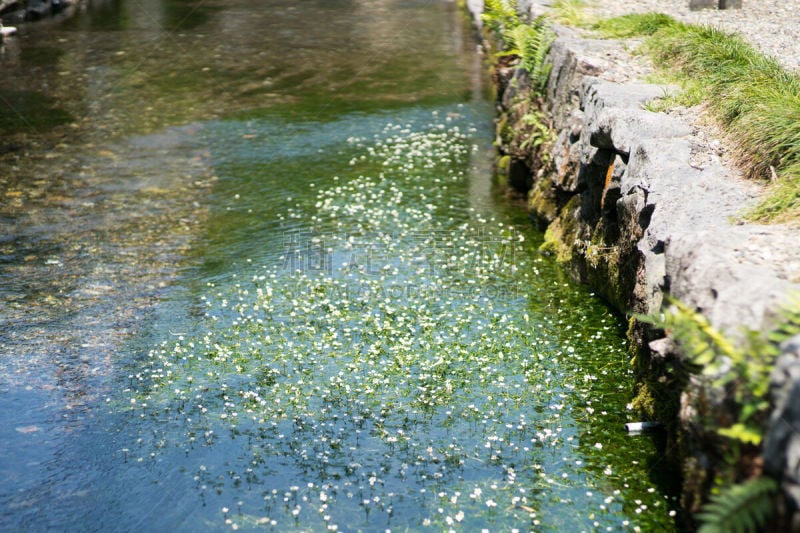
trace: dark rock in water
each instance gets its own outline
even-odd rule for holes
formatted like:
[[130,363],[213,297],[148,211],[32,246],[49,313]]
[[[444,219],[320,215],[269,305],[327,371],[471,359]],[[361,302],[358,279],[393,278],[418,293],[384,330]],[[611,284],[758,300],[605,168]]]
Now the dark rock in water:
[[52,14],[52,8],[49,0],[30,0],[26,6],[26,20],[38,20],[46,17]]
[[0,14],[3,18],[3,22],[8,23],[17,23],[40,20],[52,16],[61,12],[68,8],[77,4],[80,0],[28,0],[24,2],[20,0],[0,0]]
[[0,14],[5,13],[19,7],[19,0],[0,0]]
[[51,0],[50,4],[51,6],[51,13],[55,14],[61,11],[70,5],[71,5],[69,1],[65,0]]
[[2,13],[2,22],[5,24],[20,24],[26,22],[26,13],[24,8],[18,9],[18,5]]

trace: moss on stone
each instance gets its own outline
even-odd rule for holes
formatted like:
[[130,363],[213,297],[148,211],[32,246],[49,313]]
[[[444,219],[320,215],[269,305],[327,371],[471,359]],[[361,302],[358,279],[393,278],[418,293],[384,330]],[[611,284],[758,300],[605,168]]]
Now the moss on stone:
[[636,392],[630,403],[633,411],[641,418],[650,421],[660,420],[657,414],[657,403],[651,388],[646,382],[638,382],[636,388]]
[[556,228],[551,224],[545,232],[544,236],[544,240],[539,249],[544,252],[553,254],[557,256],[562,245],[554,229]]
[[495,181],[500,187],[504,189],[508,187],[508,180],[511,157],[510,155],[499,155],[495,161]]
[[497,126],[498,139],[503,147],[508,147],[514,143],[515,134],[508,114],[501,114],[498,119]]
[[569,263],[573,258],[575,251],[575,243],[579,234],[579,223],[575,215],[576,211],[580,205],[580,196],[576,195],[571,198],[560,212],[558,217],[549,225],[545,233],[545,240],[541,249],[555,253],[557,261],[563,263]]
[[540,220],[549,225],[557,217],[559,208],[556,196],[555,196],[552,182],[544,177],[541,177],[535,180],[528,197],[528,207],[536,216]]

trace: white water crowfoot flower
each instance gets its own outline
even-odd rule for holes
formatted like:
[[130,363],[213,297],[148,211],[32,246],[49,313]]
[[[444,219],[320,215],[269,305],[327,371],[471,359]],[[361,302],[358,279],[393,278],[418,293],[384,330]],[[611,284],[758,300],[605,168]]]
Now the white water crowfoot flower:
[[[626,513],[616,495],[609,505],[596,496],[607,481],[601,471],[609,464],[619,480],[643,450],[591,444],[607,437],[588,410],[600,404],[612,415],[624,412],[630,374],[614,317],[579,288],[562,282],[556,269],[513,227],[471,208],[466,197],[472,150],[465,123],[440,117],[430,124],[394,123],[372,139],[354,138],[348,152],[353,172],[317,184],[312,202],[299,201],[283,217],[301,229],[284,239],[283,258],[231,283],[208,287],[201,301],[206,317],[193,334],[155,346],[128,379],[125,412],[157,422],[158,431],[127,448],[161,454],[178,453],[185,462],[208,461],[202,468],[192,467],[198,492],[220,504],[237,500],[235,514],[223,507],[223,518],[242,528],[268,523],[278,529],[345,531],[380,527],[480,530],[522,530],[548,515],[567,516],[574,529],[590,529],[589,511],[603,527],[627,520],[635,524],[666,511],[659,494],[641,490],[639,512]],[[601,378],[610,367],[616,379]]]

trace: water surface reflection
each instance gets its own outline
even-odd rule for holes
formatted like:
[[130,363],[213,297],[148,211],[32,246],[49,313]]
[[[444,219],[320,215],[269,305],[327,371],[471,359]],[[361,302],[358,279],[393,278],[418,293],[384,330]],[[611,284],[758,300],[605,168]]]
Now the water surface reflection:
[[[281,528],[316,529],[335,523],[309,513],[283,516],[284,498],[320,498],[320,487],[334,482],[320,473],[306,481],[296,455],[284,461],[260,460],[256,452],[317,445],[321,436],[302,428],[331,420],[275,419],[287,441],[273,441],[271,424],[256,424],[237,435],[218,417],[201,430],[182,418],[187,407],[174,390],[150,401],[137,376],[154,367],[149,351],[165,342],[202,337],[211,326],[202,319],[216,293],[238,295],[236,284],[284,264],[289,235],[315,232],[347,237],[372,219],[371,234],[399,231],[399,224],[380,225],[378,214],[351,217],[344,226],[328,213],[321,193],[328,190],[343,210],[392,207],[351,188],[365,176],[378,179],[385,163],[409,151],[374,158],[377,142],[427,135],[453,145],[433,157],[438,174],[398,174],[387,180],[417,176],[380,195],[401,192],[415,202],[396,206],[398,221],[418,221],[417,233],[470,235],[462,226],[518,218],[495,205],[487,174],[491,149],[490,107],[480,83],[482,70],[469,26],[452,2],[381,0],[158,1],[122,2],[108,0],[53,27],[27,26],[0,51],[0,414],[0,528],[7,530],[203,529],[270,525],[263,518],[281,519]],[[556,353],[575,343],[558,303],[570,297],[573,318],[586,315],[586,325],[571,324],[587,344],[601,331],[605,365],[624,360],[614,319],[586,293],[573,287],[548,290],[565,282],[556,268],[540,265],[542,284],[521,284],[529,294],[496,292],[480,305],[500,310],[516,325],[530,314],[548,333],[539,339],[543,351]],[[485,465],[469,470],[468,479],[446,478],[455,486],[430,485],[420,477],[441,468],[426,447],[411,490],[401,476],[381,474],[383,508],[329,504],[343,530],[374,529],[387,525],[444,527],[429,495],[490,486],[510,465]],[[622,468],[634,456],[653,453],[648,441],[614,441],[619,458],[593,449],[596,429],[572,418],[567,431],[575,444],[538,465],[554,472],[567,463],[558,454],[588,454],[575,479],[594,483],[607,461],[625,473],[607,489],[624,491],[602,522],[618,526],[636,514],[629,500],[664,499],[662,494],[647,496],[647,472],[640,467]],[[400,470],[406,456],[386,457],[388,441],[376,439],[372,419],[362,437],[376,447],[332,471],[355,485],[371,486],[368,468]],[[564,493],[507,505],[536,505],[543,527],[591,523],[588,515],[570,516],[579,499],[570,484]],[[444,411],[431,416],[414,413],[414,450],[425,442],[466,447],[472,467],[485,461],[472,443],[450,441]],[[522,395],[506,418],[557,412],[548,405],[588,406],[558,390],[551,402]],[[531,524],[527,508],[493,509],[477,498],[478,507],[510,521],[470,511],[472,524]],[[539,378],[516,373],[532,347],[521,345],[521,351],[491,372],[527,388]],[[624,392],[614,382],[606,395],[614,428],[624,414]],[[463,326],[464,312],[437,325],[452,349],[462,342],[445,328]],[[413,387],[404,390],[385,418],[403,426],[402,397],[413,403]],[[390,256],[401,262],[419,241],[398,239]],[[484,283],[473,271],[457,271],[444,283]],[[286,341],[313,323],[303,317],[287,321]],[[252,382],[220,361],[221,381]],[[523,448],[518,448],[513,471],[534,473]],[[348,428],[347,447],[362,436],[339,422],[324,431]],[[670,523],[661,506],[646,519],[662,525]],[[301,290],[311,282],[288,276],[284,284]],[[278,344],[259,357],[294,353]],[[201,379],[181,366],[181,379]],[[492,319],[472,310],[475,324]],[[385,499],[401,493],[388,512]],[[313,373],[314,367],[300,364],[295,371]],[[276,377],[261,373],[266,387]],[[363,304],[383,315],[376,302]]]

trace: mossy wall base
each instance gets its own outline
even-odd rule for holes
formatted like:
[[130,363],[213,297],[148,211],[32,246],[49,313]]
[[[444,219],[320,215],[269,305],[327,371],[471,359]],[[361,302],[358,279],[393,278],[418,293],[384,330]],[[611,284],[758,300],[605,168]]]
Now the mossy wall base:
[[[507,179],[508,184],[527,193],[532,216],[546,232],[544,249],[553,252],[575,278],[587,283],[624,314],[649,314],[659,311],[667,294],[707,316],[714,327],[735,338],[742,327],[766,331],[787,295],[800,289],[799,276],[760,258],[759,250],[770,248],[790,258],[797,236],[790,228],[741,225],[741,214],[758,200],[759,186],[741,180],[739,174],[716,160],[699,166],[693,163],[693,131],[690,125],[669,115],[645,111],[645,104],[664,95],[665,89],[651,84],[607,82],[603,56],[610,42],[583,39],[570,29],[556,28],[558,36],[549,53],[552,69],[544,102],[532,97],[524,73],[504,66],[493,75],[498,90],[498,145],[508,178],[512,168],[529,169],[526,178]],[[668,429],[668,452],[680,463],[684,481],[683,503],[688,523],[716,480],[739,481],[754,471],[729,465],[730,449],[713,429],[734,415],[724,393],[687,373],[679,350],[662,333],[634,320],[629,334],[639,383],[633,403],[645,417],[661,421]],[[766,431],[768,472],[784,482],[787,493],[800,489],[800,466],[788,464],[786,450],[769,450],[769,442],[787,442],[790,433],[780,432],[774,422]],[[524,150],[529,141],[523,117],[542,110],[555,135],[547,149]],[[800,381],[800,349],[781,366],[783,374],[795,376],[777,384],[788,395],[788,383]],[[800,504],[789,499],[789,515]],[[750,449],[740,457],[753,458]]]

